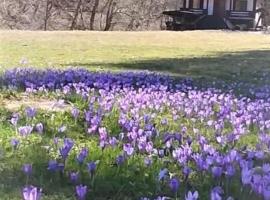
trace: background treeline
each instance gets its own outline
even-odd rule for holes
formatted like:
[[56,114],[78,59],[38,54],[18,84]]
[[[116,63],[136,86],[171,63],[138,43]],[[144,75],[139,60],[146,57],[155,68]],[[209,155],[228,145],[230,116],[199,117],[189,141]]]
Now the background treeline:
[[[144,30],[155,30],[164,29],[164,18],[161,13],[167,9],[177,9],[181,0],[0,0],[0,29],[7,29],[38,30],[100,30],[104,31],[113,30],[123,30],[127,31]],[[269,0],[265,0],[265,7],[269,4]]]

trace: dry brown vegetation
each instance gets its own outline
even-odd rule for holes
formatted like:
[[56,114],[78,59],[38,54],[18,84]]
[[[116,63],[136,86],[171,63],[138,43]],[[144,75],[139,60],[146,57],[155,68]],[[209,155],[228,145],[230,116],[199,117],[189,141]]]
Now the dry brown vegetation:
[[[124,30],[128,31],[141,30],[157,30],[164,29],[164,19],[161,12],[168,9],[177,9],[182,1],[180,0],[100,0],[0,0],[0,29],[7,29],[34,30],[100,30],[104,31],[113,30]],[[269,0],[265,0],[263,7],[266,11],[265,18],[265,25],[269,24]]]

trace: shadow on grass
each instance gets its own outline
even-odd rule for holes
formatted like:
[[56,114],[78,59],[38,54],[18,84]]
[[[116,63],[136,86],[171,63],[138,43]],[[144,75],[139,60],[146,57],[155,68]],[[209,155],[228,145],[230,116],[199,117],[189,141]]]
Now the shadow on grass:
[[145,70],[168,73],[173,75],[180,76],[196,78],[200,78],[230,80],[234,80],[236,76],[243,81],[252,81],[255,72],[270,71],[270,50],[260,50],[258,51],[253,51],[231,52],[217,54],[216,56],[201,57],[183,58],[160,58],[145,60],[132,60],[119,63],[87,63],[81,62],[69,63],[69,65],[76,66],[80,66],[88,68],[98,68],[108,70]]

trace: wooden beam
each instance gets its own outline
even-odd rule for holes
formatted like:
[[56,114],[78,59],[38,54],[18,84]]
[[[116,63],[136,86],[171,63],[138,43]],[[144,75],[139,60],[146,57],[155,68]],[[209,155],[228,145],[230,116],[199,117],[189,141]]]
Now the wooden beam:
[[253,0],[253,10],[255,13],[257,5],[257,0]]
[[204,7],[204,0],[200,0],[200,9],[203,9]]
[[236,10],[236,0],[233,0],[233,10]]
[[189,8],[192,9],[193,7],[193,0],[189,0]]

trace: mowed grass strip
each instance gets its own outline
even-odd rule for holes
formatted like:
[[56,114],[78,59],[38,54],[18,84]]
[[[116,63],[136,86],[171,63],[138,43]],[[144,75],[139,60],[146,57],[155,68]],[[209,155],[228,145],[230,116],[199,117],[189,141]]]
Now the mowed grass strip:
[[[196,31],[174,32],[163,31],[151,32],[85,32],[81,31],[45,32],[21,31],[0,31],[0,65],[2,70],[18,66],[53,67],[59,67],[63,68],[71,66],[81,66],[93,70],[134,70],[143,70],[160,71],[179,75],[195,77],[195,76],[226,79],[232,77],[232,73],[242,76],[245,80],[249,80],[254,71],[261,70],[269,70],[270,66],[270,35],[253,32],[208,31]],[[21,60],[27,60],[27,64],[21,64]]]

